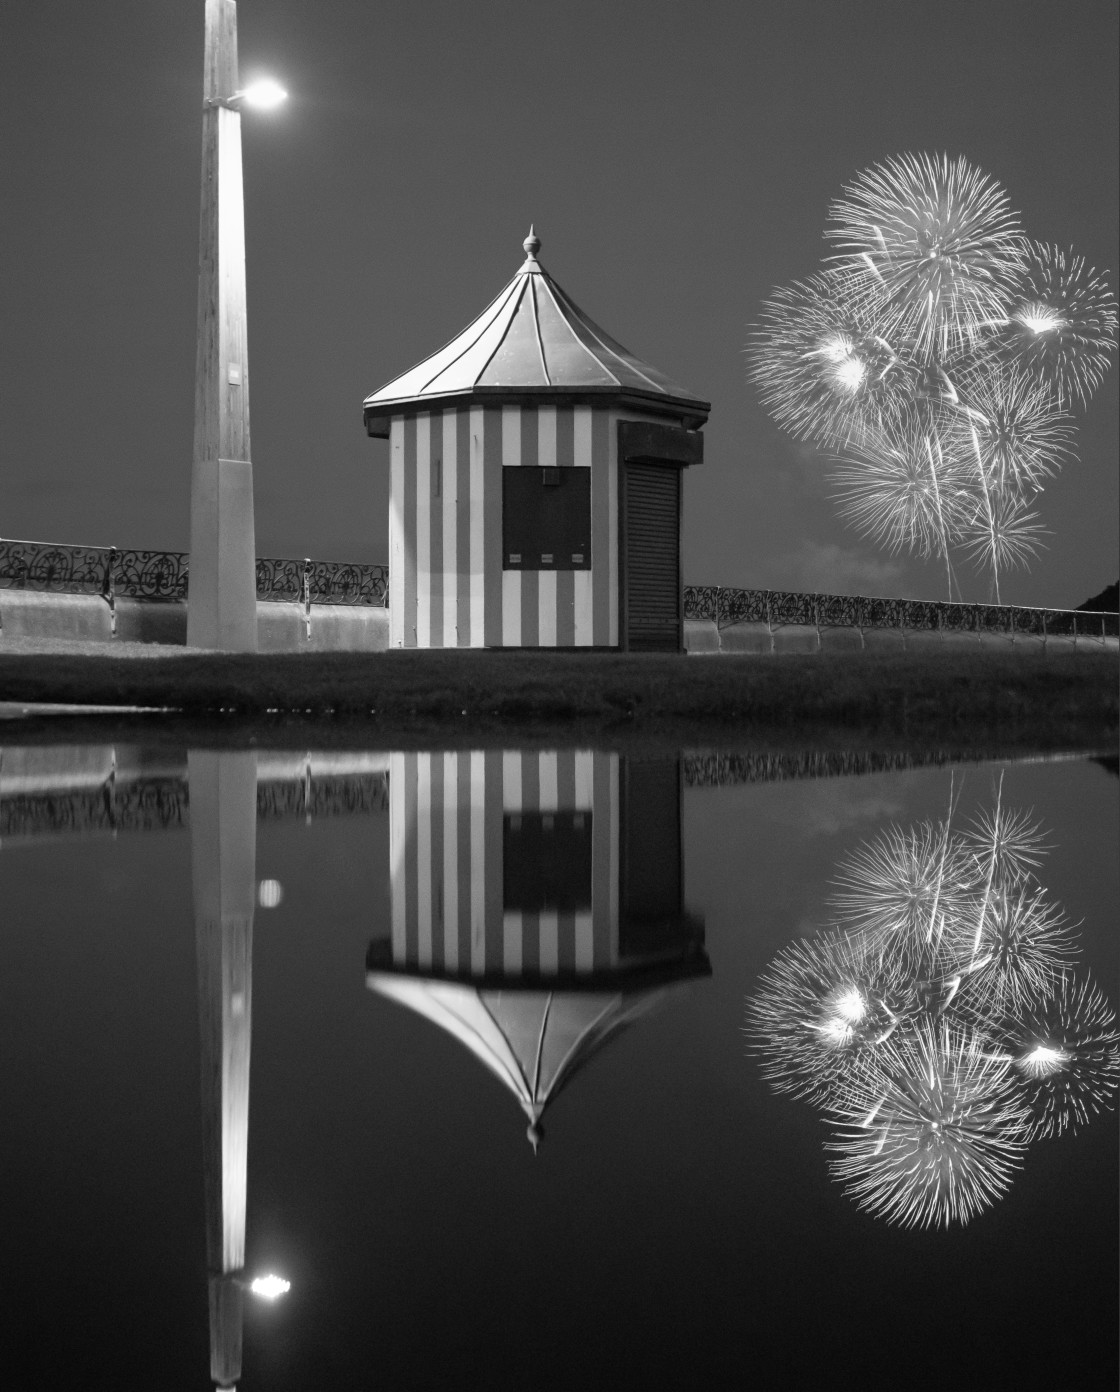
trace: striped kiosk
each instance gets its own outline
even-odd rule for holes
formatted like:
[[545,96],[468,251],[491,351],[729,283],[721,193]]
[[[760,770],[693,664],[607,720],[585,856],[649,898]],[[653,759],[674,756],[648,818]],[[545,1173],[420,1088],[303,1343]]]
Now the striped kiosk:
[[661,1001],[678,984],[709,972],[702,921],[684,908],[681,850],[681,773],[678,759],[637,759],[608,752],[567,750],[415,752],[390,755],[390,932],[369,946],[366,983],[373,992],[419,1013],[460,1041],[514,1093],[529,1122],[531,1142],[537,1143],[542,1112],[573,1074],[609,1039]]
[[363,405],[367,433],[390,441],[390,647],[578,647],[678,652],[682,646],[680,551],[682,469],[701,462],[708,405],[613,341],[578,308],[536,260],[541,243],[532,231],[524,243],[526,259],[512,280],[478,318],[438,352],[368,397]]

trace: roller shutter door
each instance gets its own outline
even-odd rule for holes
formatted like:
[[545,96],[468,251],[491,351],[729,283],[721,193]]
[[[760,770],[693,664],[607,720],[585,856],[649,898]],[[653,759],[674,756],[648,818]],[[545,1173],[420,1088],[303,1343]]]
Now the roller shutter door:
[[679,651],[681,647],[679,531],[681,471],[679,467],[628,462],[625,466],[625,494],[623,515],[624,587],[624,620],[625,646],[632,651]]

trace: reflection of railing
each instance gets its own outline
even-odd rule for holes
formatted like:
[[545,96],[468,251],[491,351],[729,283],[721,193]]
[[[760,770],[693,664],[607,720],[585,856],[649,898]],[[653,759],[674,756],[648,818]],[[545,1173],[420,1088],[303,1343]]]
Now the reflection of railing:
[[792,624],[816,627],[895,628],[952,633],[988,633],[1029,636],[1117,636],[1120,632],[1120,615],[1107,613],[805,593],[709,586],[687,586],[684,591],[684,619],[712,621],[720,628],[742,622],[765,624],[769,627]]
[[[189,553],[74,546],[0,539],[0,588],[102,596],[113,607],[117,598],[131,598],[153,601],[182,601],[187,599]],[[314,604],[384,606],[388,600],[388,566],[291,559],[258,558],[256,565],[257,598],[262,601]]]

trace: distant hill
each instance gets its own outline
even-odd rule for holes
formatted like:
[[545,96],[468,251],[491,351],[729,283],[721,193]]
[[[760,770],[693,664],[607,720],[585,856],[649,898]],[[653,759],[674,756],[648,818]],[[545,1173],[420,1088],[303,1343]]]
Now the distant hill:
[[1120,589],[1120,582],[1114,582],[1096,595],[1085,601],[1076,608],[1082,611],[1113,612],[1120,612],[1120,603],[1118,603],[1118,589]]

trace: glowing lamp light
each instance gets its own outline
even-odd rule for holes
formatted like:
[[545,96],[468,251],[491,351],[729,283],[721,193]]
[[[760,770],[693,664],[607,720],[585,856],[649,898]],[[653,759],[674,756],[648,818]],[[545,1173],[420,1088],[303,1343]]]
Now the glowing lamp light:
[[250,1292],[261,1299],[273,1301],[290,1291],[290,1282],[274,1274],[269,1274],[262,1277],[255,1278],[249,1285]]
[[251,107],[262,110],[274,109],[288,99],[288,93],[274,79],[266,78],[255,82],[235,95]]
[[283,888],[281,882],[275,879],[263,879],[258,886],[258,901],[261,907],[267,909],[273,909],[279,906],[283,897]]

